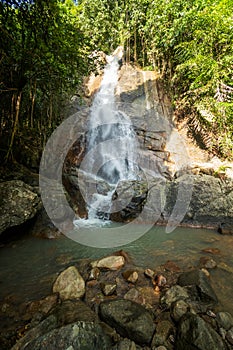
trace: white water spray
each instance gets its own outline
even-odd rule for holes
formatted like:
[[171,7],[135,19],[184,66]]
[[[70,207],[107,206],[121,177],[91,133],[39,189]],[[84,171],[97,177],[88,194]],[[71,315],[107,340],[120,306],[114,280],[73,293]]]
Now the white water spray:
[[88,157],[82,170],[98,182],[98,180],[105,181],[109,186],[109,190],[105,195],[98,193],[94,193],[92,189],[88,188],[88,182],[86,190],[88,201],[88,220],[75,220],[75,225],[79,227],[85,223],[86,226],[98,224],[99,220],[103,223],[103,220],[108,220],[110,215],[111,210],[112,196],[119,181],[126,180],[136,180],[138,171],[136,163],[136,153],[137,143],[134,131],[129,117],[122,112],[117,110],[115,103],[115,90],[118,80],[119,60],[122,56],[123,52],[122,48],[118,48],[113,55],[107,57],[108,63],[105,69],[101,85],[99,90],[94,99],[90,115],[88,138]]

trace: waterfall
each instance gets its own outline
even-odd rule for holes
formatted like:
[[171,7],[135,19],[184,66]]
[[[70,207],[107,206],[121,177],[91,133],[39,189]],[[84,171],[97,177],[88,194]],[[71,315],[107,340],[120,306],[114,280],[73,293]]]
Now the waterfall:
[[[123,50],[119,47],[111,56],[107,56],[107,63],[99,91],[96,94],[91,108],[88,133],[87,138],[88,143],[87,147],[88,151],[86,159],[82,164],[82,172],[87,174],[88,178],[92,177],[96,182],[103,181],[109,185],[109,191],[104,194],[93,192],[93,184],[87,181],[86,184],[86,198],[88,198],[88,220],[85,220],[85,224],[96,224],[99,220],[103,221],[109,220],[111,209],[112,196],[119,181],[126,180],[136,180],[138,171],[136,155],[137,143],[135,133],[129,117],[121,111],[117,110],[115,100],[115,90],[118,80],[119,60],[122,56]],[[75,225],[79,226],[83,224],[84,220],[75,220]]]

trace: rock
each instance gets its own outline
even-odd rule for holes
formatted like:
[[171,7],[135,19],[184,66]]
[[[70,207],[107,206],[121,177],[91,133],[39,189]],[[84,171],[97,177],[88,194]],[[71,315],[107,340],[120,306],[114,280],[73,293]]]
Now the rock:
[[96,267],[95,267],[91,269],[88,280],[97,280],[100,274],[100,270]]
[[226,338],[228,342],[232,345],[233,345],[233,328],[231,328],[226,334]]
[[154,306],[159,304],[159,298],[160,298],[159,294],[155,293],[155,291],[152,287],[148,286],[149,287],[145,286],[146,287],[138,287],[138,289],[140,293],[143,298],[144,302],[145,305],[149,306],[154,307]]
[[104,295],[107,296],[113,295],[116,292],[117,286],[116,284],[105,283],[101,283],[101,289]]
[[222,327],[226,330],[229,330],[232,326],[233,328],[233,318],[231,314],[227,312],[218,312],[216,315],[216,319],[220,327]]
[[[172,302],[171,309],[171,316],[175,322],[178,322],[183,315],[187,312],[190,311],[190,305],[185,301],[181,299],[182,300],[178,300],[173,303]],[[194,311],[193,312],[194,314]]]
[[161,297],[160,302],[161,304],[167,306],[165,307],[170,308],[172,303],[177,301],[178,300],[185,300],[189,298],[189,295],[186,289],[178,285],[174,285],[166,291],[166,293]]
[[209,247],[211,248],[206,248],[201,251],[203,252],[215,255],[218,254],[220,254],[221,253],[219,249],[217,248],[213,248]]
[[52,294],[54,295],[50,295],[40,300],[31,302],[28,307],[27,310],[30,314],[37,313],[35,312],[40,312],[46,314],[57,304],[58,300],[58,294]]
[[194,288],[193,290],[197,297],[197,300],[200,299],[200,301],[208,303],[210,302],[213,303],[217,303],[218,301],[217,297],[210,283],[208,278],[205,273],[201,270],[191,270],[193,271],[186,272],[181,274],[178,279],[178,284],[182,286],[192,286],[196,288],[196,294]]
[[129,300],[130,300],[139,304],[145,304],[145,299],[143,295],[141,294],[137,288],[132,288],[124,295],[124,299]]
[[152,350],[166,350],[168,349],[164,346],[160,346],[156,347],[153,347]]
[[138,279],[138,272],[133,270],[126,270],[128,271],[124,271],[122,274],[125,280],[131,283],[136,283]]
[[223,223],[219,225],[218,232],[224,235],[233,235],[233,223],[229,224],[231,223]]
[[144,272],[145,276],[151,278],[151,279],[154,278],[155,274],[155,272],[154,271],[150,269],[146,269]]
[[200,267],[208,269],[212,269],[217,267],[217,263],[212,259],[207,257],[201,257],[199,261],[200,265]]
[[207,323],[200,317],[196,315],[190,313],[186,313],[181,319],[178,325],[176,342],[175,345],[175,349],[180,350],[189,350],[194,349],[205,350],[209,349],[214,350],[225,350],[226,347],[219,334]]
[[175,262],[168,260],[164,265],[164,267],[167,271],[174,272],[180,272],[180,268]]
[[117,270],[124,266],[125,262],[125,260],[123,256],[109,256],[93,262],[92,261],[91,265],[93,268],[96,267],[104,269],[113,270]]
[[98,317],[96,313],[87,305],[82,301],[80,300],[66,300],[61,303],[61,304],[56,306],[51,312],[56,318],[59,325],[62,326],[68,324],[74,323],[78,321],[93,322],[98,321]]
[[41,203],[39,195],[35,191],[32,187],[19,180],[13,180],[11,181],[1,182],[0,185],[0,235],[6,230],[15,226],[21,225],[34,217],[37,213],[41,207]]
[[82,277],[78,271],[75,266],[70,266],[65,270],[61,272],[54,283],[53,287],[53,291],[54,293],[58,292],[61,299],[63,300],[70,299],[74,299],[81,298],[85,293],[85,283]]
[[128,339],[124,339],[122,340],[116,344],[113,348],[113,350],[137,350],[142,349],[138,346],[132,341]]
[[169,336],[172,334],[174,334],[174,327],[170,322],[165,320],[160,322],[156,325],[156,330],[152,340],[152,347],[155,346],[165,345],[166,347],[167,342],[169,345]]
[[20,348],[20,350],[46,350],[50,349],[65,350],[72,350],[76,349],[83,350],[88,350],[92,349],[101,350],[107,350],[111,349],[111,341],[109,337],[104,333],[100,325],[95,323],[87,322],[80,322],[82,321],[67,325],[57,329],[52,330],[43,335],[37,337],[23,348]]
[[117,300],[105,301],[100,304],[99,310],[99,314],[102,320],[108,324],[116,329],[119,334],[132,340],[140,344],[150,344],[155,328],[154,322],[150,312],[140,305],[136,303],[129,300],[119,299]]
[[57,319],[54,315],[50,315],[35,327],[31,329],[27,332],[23,338],[19,339],[15,345],[10,349],[13,350],[25,350],[28,344],[30,344],[35,338],[39,337],[48,332],[58,327],[58,324]]

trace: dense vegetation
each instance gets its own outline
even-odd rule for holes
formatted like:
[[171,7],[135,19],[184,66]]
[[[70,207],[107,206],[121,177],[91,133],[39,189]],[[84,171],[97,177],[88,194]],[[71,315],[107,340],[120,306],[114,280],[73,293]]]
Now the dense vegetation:
[[0,84],[1,96],[1,154],[6,159],[11,160],[15,158],[31,166],[37,166],[41,152],[48,137],[61,120],[62,108],[65,102],[75,90],[82,80],[83,75],[88,73],[88,54],[87,45],[79,26],[77,7],[72,0],[61,1],[53,0],[39,0],[35,1],[23,0],[1,1],[0,8],[1,23],[0,28],[1,42],[0,46],[1,64],[0,70],[1,78]]
[[125,61],[134,63],[146,69],[156,69],[165,81],[172,96],[177,118],[187,118],[191,132],[209,151],[233,159],[233,0],[140,0],[136,2],[132,0],[85,0],[75,1],[43,0],[31,1],[7,0],[0,3],[1,35],[0,53],[1,123],[2,154],[8,159],[17,153],[18,146],[23,145],[29,149],[42,149],[48,137],[61,119],[63,102],[68,100],[91,67],[88,57],[93,50],[101,50],[109,54],[119,45],[125,45]]
[[126,60],[136,63],[147,69],[156,69],[166,81],[173,98],[177,118],[187,118],[191,133],[201,144],[212,152],[233,159],[233,16],[233,0],[140,0],[136,2],[132,0],[119,0],[115,1],[103,0],[82,0],[80,18],[82,27],[91,38],[91,44],[93,48],[97,48],[106,52],[118,45],[123,44],[126,50]]

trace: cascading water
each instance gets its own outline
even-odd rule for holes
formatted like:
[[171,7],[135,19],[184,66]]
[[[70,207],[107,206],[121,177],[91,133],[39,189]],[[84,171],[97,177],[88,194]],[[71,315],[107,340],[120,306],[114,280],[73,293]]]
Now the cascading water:
[[104,194],[93,192],[92,188],[88,187],[88,181],[86,184],[86,189],[88,201],[88,220],[75,220],[75,225],[79,227],[83,224],[88,225],[99,224],[99,221],[109,220],[111,210],[112,196],[119,181],[126,180],[136,180],[138,171],[136,163],[136,153],[137,143],[135,135],[130,119],[122,112],[117,110],[115,102],[115,90],[118,80],[119,60],[122,56],[123,52],[122,48],[118,48],[113,55],[107,57],[108,63],[104,70],[104,74],[100,88],[94,99],[90,115],[89,130],[87,139],[88,141],[88,150],[87,159],[83,168],[83,173],[86,173],[89,178],[92,177],[96,182],[101,181],[108,184],[109,190]]

